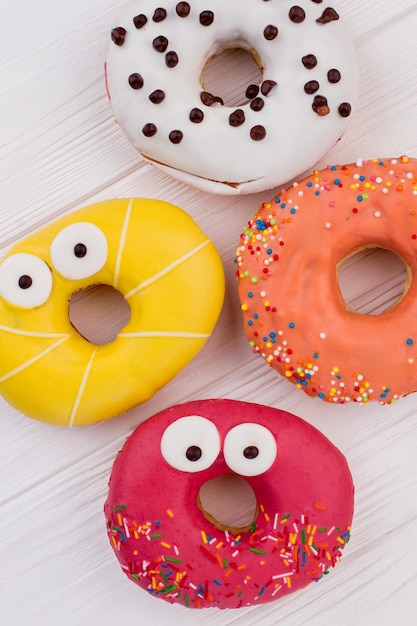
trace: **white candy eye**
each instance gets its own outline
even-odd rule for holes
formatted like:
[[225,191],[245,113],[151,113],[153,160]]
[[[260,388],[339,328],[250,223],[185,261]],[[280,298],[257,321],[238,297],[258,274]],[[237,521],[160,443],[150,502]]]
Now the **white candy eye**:
[[31,254],[23,253],[19,253],[6,258],[0,266],[0,296],[9,303],[21,308],[28,309],[34,308],[43,304],[48,298],[52,289],[52,274],[47,264],[39,258]]
[[106,237],[101,229],[92,223],[84,222],[79,222],[71,225],[62,230],[54,239],[51,246],[50,253],[52,262],[56,270],[64,277],[73,280],[87,278],[98,272],[104,265],[107,259],[108,251],[108,243]]
[[254,476],[259,475],[267,471],[274,463],[277,453],[277,447],[275,439],[272,433],[265,427],[259,424],[251,423],[242,423],[229,431],[225,438],[224,445],[224,454],[227,465],[236,473],[245,476]]
[[180,418],[174,422],[165,430],[161,439],[161,452],[166,461],[173,467],[181,471],[194,473],[204,470],[211,466],[216,459],[220,451],[220,437],[217,429],[213,422],[200,416],[192,415]]

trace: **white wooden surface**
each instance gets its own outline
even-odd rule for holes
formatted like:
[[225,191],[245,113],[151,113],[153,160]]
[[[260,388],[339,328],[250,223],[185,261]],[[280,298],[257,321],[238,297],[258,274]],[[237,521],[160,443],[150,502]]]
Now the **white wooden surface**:
[[[1,0],[0,77],[0,246],[5,245],[51,217],[90,202],[111,197],[140,196],[159,197],[185,208],[211,237],[223,257],[227,279],[227,295],[221,319],[211,339],[191,365],[147,403],[114,420],[83,429],[64,430],[28,420],[0,399],[0,625],[5,626],[81,626],[122,624],[242,625],[319,626],[417,624],[417,395],[411,395],[393,406],[331,406],[306,397],[286,381],[281,380],[251,353],[244,338],[235,283],[233,257],[241,228],[261,202],[273,193],[237,198],[213,197],[172,181],[142,162],[113,121],[105,90],[102,69],[109,38],[108,33],[129,1],[99,0],[60,2],[53,0]],[[190,611],[152,599],[124,578],[108,545],[102,512],[112,460],[128,434],[143,420],[173,403],[207,397],[225,397],[254,401],[290,410],[319,427],[347,455],[356,485],[356,508],[352,538],[341,563],[326,580],[276,603],[237,611]],[[361,71],[360,106],[342,140],[321,164],[352,161],[360,157],[417,156],[417,3],[413,0],[334,0],[334,4],[343,16],[357,45]],[[372,308],[402,288],[399,269],[377,268],[374,286],[360,283],[357,259],[346,270],[354,305]],[[390,294],[385,293],[388,271]]]

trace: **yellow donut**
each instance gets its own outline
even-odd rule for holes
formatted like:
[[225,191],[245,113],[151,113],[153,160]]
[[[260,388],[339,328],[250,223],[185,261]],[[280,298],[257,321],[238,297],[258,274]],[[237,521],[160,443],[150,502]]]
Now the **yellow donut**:
[[[4,256],[0,268],[0,392],[8,402],[29,417],[55,424],[69,426],[93,423],[115,416],[148,399],[179,372],[201,349],[213,330],[221,310],[224,297],[224,273],[220,258],[213,244],[188,214],[177,207],[161,201],[145,199],[119,199],[99,203],[66,215],[18,242]],[[110,285],[123,295],[130,308],[130,320],[113,341],[104,345],[91,344],[74,328],[69,318],[69,301],[75,291],[97,284]]]

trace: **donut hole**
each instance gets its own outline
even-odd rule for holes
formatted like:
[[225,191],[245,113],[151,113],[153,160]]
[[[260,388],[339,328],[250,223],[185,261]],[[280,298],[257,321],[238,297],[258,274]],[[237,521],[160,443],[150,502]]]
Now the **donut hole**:
[[86,287],[73,293],[69,302],[69,318],[72,325],[83,338],[95,345],[103,345],[113,342],[119,333],[130,321],[131,315],[130,307],[124,297],[120,292],[109,285],[99,284]]
[[198,505],[204,516],[208,520],[221,530],[227,530],[233,533],[245,532],[248,531],[256,518],[257,512],[257,503],[255,494],[253,490],[244,478],[235,474],[227,474],[208,481],[201,486],[198,496]]
[[261,63],[255,51],[242,47],[238,44],[229,44],[220,49],[210,56],[203,69],[200,82],[204,90],[222,99],[225,106],[231,107],[242,106],[250,101],[246,94],[249,85],[261,85],[263,76]]
[[375,245],[370,245],[354,252],[339,263],[337,270],[339,288],[346,307],[353,312],[369,315],[378,315],[394,307],[404,296],[408,290],[411,278],[411,271],[402,258],[395,252]]

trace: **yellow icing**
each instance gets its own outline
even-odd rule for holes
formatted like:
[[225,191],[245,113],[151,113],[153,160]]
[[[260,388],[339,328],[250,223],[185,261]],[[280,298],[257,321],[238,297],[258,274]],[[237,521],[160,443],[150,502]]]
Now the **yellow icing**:
[[[214,246],[189,215],[177,207],[161,201],[146,199],[118,199],[99,203],[66,215],[18,242],[9,250],[5,259],[14,254],[22,252],[33,254],[46,262],[52,272],[53,284],[49,299],[43,305],[30,309],[17,308],[0,297],[0,392],[9,403],[25,414],[35,419],[65,426],[88,424],[115,416],[148,399],[179,372],[202,348],[216,324],[224,300],[224,273],[220,258]],[[84,339],[70,323],[68,312],[69,300],[74,292],[93,284],[111,285],[123,294],[131,309],[131,319],[113,342],[97,346]],[[54,269],[50,255],[50,244],[62,230],[75,222],[92,222],[103,231],[108,241],[108,258],[102,269],[92,276],[79,280],[67,280]]]

